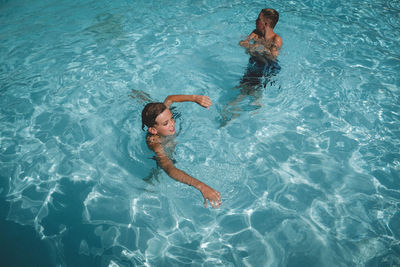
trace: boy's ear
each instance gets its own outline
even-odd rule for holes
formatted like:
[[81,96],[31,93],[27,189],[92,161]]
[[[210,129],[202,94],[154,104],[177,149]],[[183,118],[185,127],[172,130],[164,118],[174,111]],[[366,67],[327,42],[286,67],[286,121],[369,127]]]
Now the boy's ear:
[[153,127],[149,127],[148,130],[151,134],[156,135],[157,134],[157,130]]

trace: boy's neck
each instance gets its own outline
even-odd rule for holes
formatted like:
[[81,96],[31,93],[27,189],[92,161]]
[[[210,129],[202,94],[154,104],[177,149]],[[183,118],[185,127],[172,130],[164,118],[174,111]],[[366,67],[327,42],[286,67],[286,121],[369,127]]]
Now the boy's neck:
[[267,40],[271,40],[275,35],[274,30],[273,32],[273,28],[269,27],[265,27],[264,39],[265,38]]

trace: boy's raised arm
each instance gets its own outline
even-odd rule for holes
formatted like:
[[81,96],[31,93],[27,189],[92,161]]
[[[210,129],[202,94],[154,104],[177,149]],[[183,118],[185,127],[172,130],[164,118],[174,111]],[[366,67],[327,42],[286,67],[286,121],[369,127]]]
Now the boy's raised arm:
[[221,203],[220,193],[202,182],[192,177],[174,166],[172,162],[169,158],[165,153],[160,142],[157,140],[153,140],[148,143],[150,149],[154,151],[157,157],[159,163],[162,169],[172,178],[182,183],[187,184],[194,187],[199,190],[202,194],[204,199],[204,206],[207,207],[207,199],[213,208],[219,207]]
[[187,101],[195,102],[200,105],[206,108],[210,108],[208,107],[212,105],[212,103],[209,97],[208,96],[198,95],[170,95],[164,100],[164,104],[169,108],[172,103],[175,102],[189,102]]

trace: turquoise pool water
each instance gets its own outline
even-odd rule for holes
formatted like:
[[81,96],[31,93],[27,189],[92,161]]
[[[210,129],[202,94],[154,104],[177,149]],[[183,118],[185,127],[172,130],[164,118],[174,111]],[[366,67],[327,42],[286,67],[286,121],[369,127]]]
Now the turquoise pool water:
[[[280,71],[265,88],[243,95],[237,87],[247,67],[248,56],[237,43],[253,30],[258,12],[265,7],[265,1],[180,1],[165,3],[157,1],[0,1],[0,173],[2,266],[357,266],[400,266],[400,51],[400,3],[395,1],[271,1],[267,4],[281,13],[275,30],[283,38],[283,46],[279,59]],[[140,111],[149,99],[161,101],[169,94],[204,94],[210,96],[214,104],[209,111],[191,103],[176,104],[178,134],[174,155],[176,166],[220,191],[222,196],[222,208],[204,209],[200,193],[171,179],[163,172],[157,172],[151,153],[145,145],[145,133],[141,131]],[[156,174],[151,184],[143,180],[152,173]]]

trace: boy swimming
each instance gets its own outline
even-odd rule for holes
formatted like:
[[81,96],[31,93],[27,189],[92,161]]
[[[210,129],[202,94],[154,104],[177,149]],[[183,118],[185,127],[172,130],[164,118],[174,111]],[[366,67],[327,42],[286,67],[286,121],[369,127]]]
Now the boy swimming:
[[280,49],[282,45],[282,39],[279,35],[274,32],[274,28],[279,20],[279,14],[276,10],[269,8],[261,10],[256,21],[256,29],[244,40],[239,43],[242,47],[246,48],[246,52],[247,52],[258,60],[265,62],[271,61],[276,61]]
[[[275,83],[273,78],[278,74],[281,68],[278,63],[277,57],[282,46],[282,38],[273,31],[279,19],[279,13],[273,9],[267,8],[261,10],[256,21],[256,28],[246,39],[239,42],[240,46],[244,47],[250,56],[246,71],[240,80],[240,84],[233,89],[240,89],[239,94],[233,99],[226,104],[221,113],[221,127],[226,125],[229,121],[239,116],[242,110],[240,102],[249,96],[254,99],[251,104],[252,108],[256,109],[261,107],[259,100],[262,94],[262,87],[266,88],[269,83],[272,87]],[[249,105],[244,108],[248,109]]]
[[241,82],[243,89],[253,89],[253,87],[259,85],[263,77],[265,78],[263,84],[266,88],[266,84],[271,80],[270,78],[276,75],[280,71],[280,67],[277,61],[279,51],[282,46],[282,38],[273,31],[279,19],[279,13],[273,9],[267,8],[262,10],[261,10],[256,21],[256,28],[246,39],[239,42],[239,45],[245,48],[247,53],[251,56],[249,62],[245,75],[242,77]]
[[210,98],[206,96],[196,95],[170,95],[165,99],[163,103],[150,103],[145,106],[142,112],[142,130],[147,125],[148,131],[146,138],[146,143],[151,150],[155,152],[158,163],[165,172],[172,178],[180,182],[196,188],[201,192],[204,199],[204,206],[207,207],[207,199],[213,208],[219,207],[221,204],[221,200],[220,193],[202,182],[175,167],[172,161],[166,154],[163,146],[164,144],[165,137],[175,135],[175,121],[169,108],[172,103],[177,102],[184,102],[189,101],[194,102],[208,109],[212,104]]

